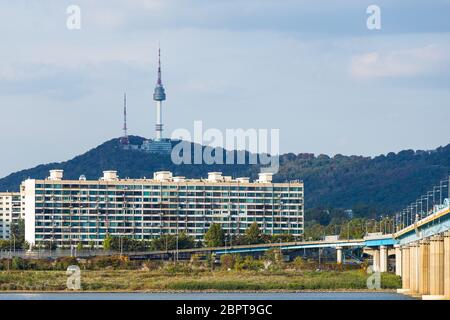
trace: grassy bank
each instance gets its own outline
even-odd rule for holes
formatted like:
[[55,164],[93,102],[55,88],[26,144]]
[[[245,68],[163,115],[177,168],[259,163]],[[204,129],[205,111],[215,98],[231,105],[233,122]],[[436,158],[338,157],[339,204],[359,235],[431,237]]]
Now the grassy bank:
[[[285,271],[276,272],[254,271],[216,271],[212,272],[206,271],[188,274],[184,273],[169,273],[161,271],[115,270],[104,270],[98,271],[86,270],[81,273],[81,286],[83,291],[205,291],[209,290],[226,291],[251,291],[284,290],[294,291],[301,290],[367,290],[367,275],[361,270],[337,271],[324,271],[320,272],[308,271],[303,272]],[[64,271],[0,271],[0,291],[66,291],[67,276]],[[381,280],[381,289],[395,289],[400,287],[400,278],[392,274],[383,274]]]

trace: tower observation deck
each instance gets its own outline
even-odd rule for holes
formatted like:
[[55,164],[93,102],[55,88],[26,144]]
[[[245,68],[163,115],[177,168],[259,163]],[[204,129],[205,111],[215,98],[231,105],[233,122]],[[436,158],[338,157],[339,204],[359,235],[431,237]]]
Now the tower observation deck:
[[161,51],[159,48],[158,53],[158,76],[156,85],[154,90],[153,99],[156,103],[156,117],[155,136],[155,140],[147,140],[142,143],[141,150],[146,152],[162,154],[170,154],[172,150],[172,144],[171,140],[163,137],[163,132],[162,109],[162,102],[166,100],[166,96],[165,89],[162,83],[161,68]]
[[158,77],[156,86],[154,90],[153,99],[156,103],[157,116],[156,119],[156,141],[161,141],[162,137],[163,128],[162,115],[162,102],[166,100],[166,95],[164,87],[162,83],[161,70],[161,59],[160,48],[158,51]]

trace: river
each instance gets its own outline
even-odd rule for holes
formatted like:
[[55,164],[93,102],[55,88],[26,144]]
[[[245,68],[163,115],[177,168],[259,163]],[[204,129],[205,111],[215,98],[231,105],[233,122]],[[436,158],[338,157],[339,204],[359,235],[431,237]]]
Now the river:
[[385,292],[292,292],[278,293],[239,293],[237,292],[223,293],[130,293],[65,293],[0,293],[0,300],[410,300],[410,297],[395,293]]

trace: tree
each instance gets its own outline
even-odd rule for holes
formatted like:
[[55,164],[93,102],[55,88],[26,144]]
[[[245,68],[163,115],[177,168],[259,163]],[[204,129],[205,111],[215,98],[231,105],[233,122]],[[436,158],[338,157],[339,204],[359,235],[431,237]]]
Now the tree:
[[77,246],[76,247],[77,252],[78,251],[82,251],[83,250],[83,246],[82,242],[78,242]]
[[262,242],[261,232],[257,223],[255,222],[251,224],[251,225],[245,232],[245,236],[247,244],[258,244]]
[[107,233],[103,242],[103,249],[106,250],[110,250],[111,248],[112,241],[112,237],[108,234]]
[[225,233],[220,224],[217,224],[213,223],[205,234],[204,239],[205,237],[205,242],[208,247],[219,247],[224,245],[225,235]]
[[305,261],[301,256],[300,258],[299,256],[294,259],[293,264],[295,268],[295,269],[299,271],[304,269],[305,265]]
[[[181,232],[181,233],[177,235],[171,234],[167,235],[163,235],[159,238],[153,240],[150,246],[152,250],[164,251],[165,250],[174,250],[178,247],[178,249],[186,249],[195,248],[196,245],[195,240],[192,236],[188,236],[185,232]],[[178,238],[178,246],[177,244],[177,236]]]
[[20,257],[13,257],[12,260],[12,269],[15,270],[20,270],[24,269],[25,265],[25,264],[24,260]]
[[24,248],[25,240],[25,224],[24,219],[20,219],[16,222],[18,223],[13,223],[11,226],[11,240],[14,239],[16,249],[17,248]]
[[221,265],[224,270],[229,270],[233,269],[235,261],[235,257],[233,255],[229,254],[225,254],[220,257],[220,259]]

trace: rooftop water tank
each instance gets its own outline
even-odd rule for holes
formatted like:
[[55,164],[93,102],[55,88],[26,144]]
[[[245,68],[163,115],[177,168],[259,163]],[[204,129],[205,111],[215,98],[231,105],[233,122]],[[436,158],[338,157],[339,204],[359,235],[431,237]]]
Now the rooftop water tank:
[[222,172],[209,172],[208,175],[208,181],[211,182],[219,182],[223,181]]
[[117,171],[111,170],[107,170],[109,171],[103,171],[103,180],[107,181],[111,181],[118,180],[118,178]]
[[259,178],[258,182],[261,183],[271,183],[273,179],[273,174],[271,173],[259,173]]
[[169,181],[172,179],[172,172],[168,171],[161,171],[157,172],[154,172],[154,180],[162,182]]
[[64,171],[59,169],[54,169],[56,170],[50,170],[50,173],[49,180],[62,180]]

